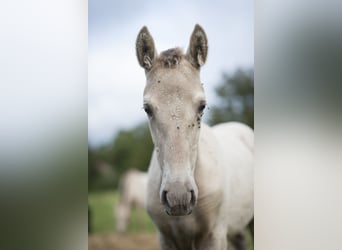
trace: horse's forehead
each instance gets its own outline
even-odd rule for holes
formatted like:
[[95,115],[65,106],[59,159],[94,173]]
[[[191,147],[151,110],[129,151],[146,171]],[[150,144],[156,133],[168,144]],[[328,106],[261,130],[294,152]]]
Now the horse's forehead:
[[145,89],[144,95],[153,98],[185,98],[190,100],[203,92],[202,86],[201,86],[198,74],[194,74],[185,70],[181,69],[162,69],[157,71],[156,71],[151,75],[147,77],[147,83]]

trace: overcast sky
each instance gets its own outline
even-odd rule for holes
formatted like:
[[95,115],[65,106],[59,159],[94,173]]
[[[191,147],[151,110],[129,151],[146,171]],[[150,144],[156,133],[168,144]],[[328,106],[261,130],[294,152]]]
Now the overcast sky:
[[135,41],[140,28],[145,25],[148,27],[154,39],[158,52],[177,46],[186,51],[191,33],[197,22],[206,30],[209,42],[209,52],[207,62],[200,72],[207,96],[208,106],[216,101],[213,92],[214,86],[219,83],[223,72],[231,72],[240,67],[253,67],[254,59],[254,8],[252,0],[227,1],[135,1],[89,0],[88,86],[88,133],[89,143],[93,146],[98,146],[111,140],[120,129],[132,128],[140,122],[147,120],[142,109],[142,94],[145,82],[144,70],[138,64],[135,53]]

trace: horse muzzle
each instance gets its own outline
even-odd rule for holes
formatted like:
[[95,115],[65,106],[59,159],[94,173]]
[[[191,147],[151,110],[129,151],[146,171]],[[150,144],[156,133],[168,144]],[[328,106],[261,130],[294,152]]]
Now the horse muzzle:
[[191,214],[196,204],[197,199],[195,190],[193,189],[188,190],[184,185],[179,184],[175,184],[171,189],[164,189],[161,194],[161,201],[164,206],[165,210],[166,213],[171,216],[182,216]]

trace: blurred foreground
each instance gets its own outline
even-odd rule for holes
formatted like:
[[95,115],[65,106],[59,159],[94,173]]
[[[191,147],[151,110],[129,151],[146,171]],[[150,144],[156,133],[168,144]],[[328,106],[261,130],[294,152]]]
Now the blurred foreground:
[[121,234],[99,235],[90,235],[88,238],[88,250],[106,250],[110,249],[121,250],[155,250],[159,249],[158,239],[156,234],[142,233],[135,233],[133,234],[125,234],[119,235]]

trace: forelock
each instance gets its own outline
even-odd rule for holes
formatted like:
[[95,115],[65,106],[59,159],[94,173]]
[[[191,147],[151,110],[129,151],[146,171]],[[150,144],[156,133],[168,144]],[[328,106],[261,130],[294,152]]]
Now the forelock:
[[182,50],[179,48],[173,48],[162,52],[161,53],[157,59],[158,65],[164,68],[174,68],[178,65],[179,65],[182,60],[184,59],[184,55]]

